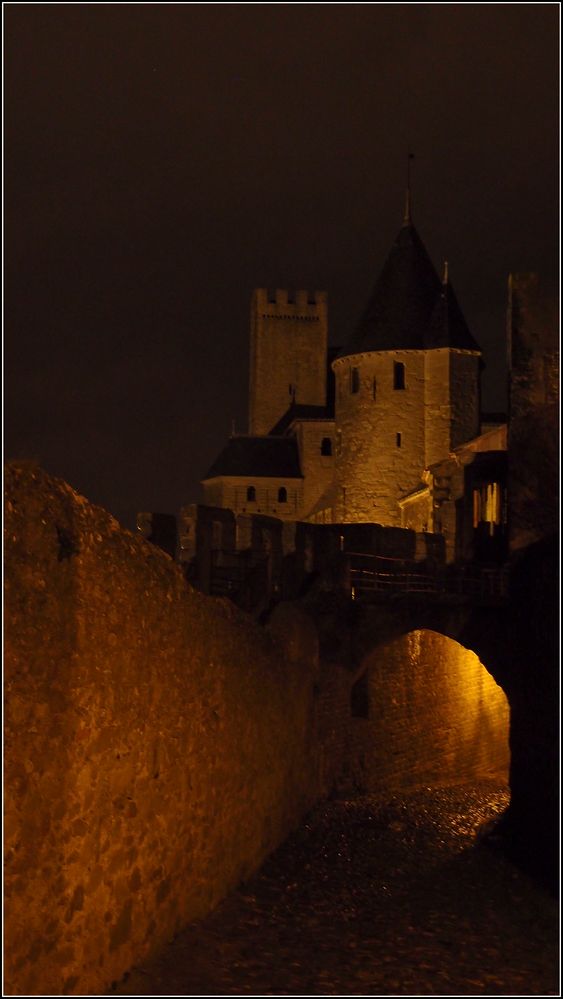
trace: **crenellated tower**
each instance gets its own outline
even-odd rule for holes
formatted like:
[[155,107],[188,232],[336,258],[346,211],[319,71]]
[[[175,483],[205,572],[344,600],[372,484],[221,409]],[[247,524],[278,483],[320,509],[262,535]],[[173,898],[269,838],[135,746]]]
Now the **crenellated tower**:
[[326,292],[299,290],[294,293],[281,289],[271,292],[266,289],[255,289],[251,302],[249,435],[267,435],[293,404],[320,406],[326,405],[326,365],[328,329]]

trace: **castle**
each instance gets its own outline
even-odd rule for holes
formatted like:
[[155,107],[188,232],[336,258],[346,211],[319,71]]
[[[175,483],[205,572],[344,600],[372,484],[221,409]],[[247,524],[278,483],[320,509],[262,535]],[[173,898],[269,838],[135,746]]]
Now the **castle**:
[[282,520],[330,524],[368,523],[445,535],[449,559],[464,557],[467,540],[457,521],[456,501],[470,493],[472,529],[488,539],[502,535],[505,518],[505,477],[500,457],[506,450],[506,426],[501,417],[487,421],[480,412],[481,349],[468,328],[451,285],[446,264],[440,279],[412,222],[408,192],[403,223],[359,322],[342,349],[328,348],[327,294],[319,292],[256,289],[251,303],[249,434],[232,436],[202,480],[206,507],[229,509],[237,516],[264,515]]

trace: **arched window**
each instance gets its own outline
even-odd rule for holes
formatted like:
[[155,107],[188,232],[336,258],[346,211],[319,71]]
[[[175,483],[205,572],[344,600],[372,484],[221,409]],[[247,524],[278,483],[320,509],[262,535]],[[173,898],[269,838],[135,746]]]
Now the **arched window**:
[[248,502],[255,502],[256,500],[256,490],[254,486],[250,486],[247,488],[247,492],[246,497]]
[[358,367],[352,367],[350,370],[350,390],[352,394],[358,393],[360,388],[360,373]]
[[321,455],[326,456],[332,456],[332,440],[328,437],[323,437],[321,444]]
[[405,367],[404,363],[400,362],[394,362],[394,389],[405,389]]
[[287,501],[287,489],[284,487],[280,487],[278,491],[278,502],[281,503],[286,503]]

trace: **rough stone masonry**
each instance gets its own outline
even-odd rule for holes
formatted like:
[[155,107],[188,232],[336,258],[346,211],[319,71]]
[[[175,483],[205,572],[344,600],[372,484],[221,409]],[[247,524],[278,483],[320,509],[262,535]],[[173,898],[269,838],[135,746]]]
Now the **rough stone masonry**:
[[316,662],[314,637],[295,612],[285,646],[226,601],[210,600],[187,587],[180,571],[166,555],[120,528],[114,519],[35,467],[10,467],[6,476],[6,637],[5,682],[6,893],[5,990],[12,994],[97,993],[191,920],[207,912],[278,845],[317,798],[315,748],[309,723]]

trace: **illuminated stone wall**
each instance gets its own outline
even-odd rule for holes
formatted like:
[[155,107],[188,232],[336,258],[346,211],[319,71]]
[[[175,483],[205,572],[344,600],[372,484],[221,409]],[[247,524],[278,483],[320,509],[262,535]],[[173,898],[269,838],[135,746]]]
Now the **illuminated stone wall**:
[[360,670],[351,697],[351,711],[357,715],[353,720],[348,768],[358,785],[371,790],[463,781],[487,773],[497,773],[507,780],[509,763],[509,711],[506,696],[474,654],[450,639],[431,631],[414,631],[375,650],[366,662],[367,678]]
[[454,448],[479,435],[479,358],[476,354],[443,348],[426,351],[425,364],[426,383],[425,392],[425,467],[444,459]]
[[[335,481],[338,499],[333,515],[336,522],[372,522],[392,526],[401,526],[401,516],[398,499],[418,487],[425,462],[424,401],[425,397],[425,360],[423,351],[388,351],[345,357],[334,362],[336,382],[336,438]],[[394,362],[405,364],[405,389],[394,389]],[[355,367],[358,371],[358,392],[351,391],[352,373]]]
[[[332,482],[334,473],[335,429],[334,420],[308,420],[299,422],[296,428],[303,481],[302,505],[298,519],[304,519]],[[330,441],[330,454],[322,453],[323,440]]]
[[272,636],[227,602],[203,597],[187,587],[178,568],[160,551],[124,530],[107,514],[37,469],[10,467],[6,476],[6,716],[5,723],[6,889],[5,988],[12,994],[96,994],[175,933],[181,925],[208,912],[231,887],[249,875],[299,820],[318,795],[321,766],[315,738],[316,638],[295,614]]
[[299,290],[292,296],[287,290],[279,289],[270,297],[266,289],[255,289],[251,304],[249,423],[249,435],[267,435],[291,405],[292,398],[290,386],[295,390],[295,403],[300,404],[325,406],[326,398],[327,311],[326,293]]
[[[399,500],[419,487],[424,468],[446,457],[453,448],[477,435],[479,431],[479,388],[478,355],[468,352],[446,349],[375,352],[342,358],[334,362],[336,381],[336,419],[335,502],[332,515],[336,522],[370,521],[392,526],[401,526]],[[404,364],[404,388],[395,388],[394,367],[396,362]],[[352,391],[354,377],[357,377],[356,391]]]
[[[285,520],[298,520],[303,507],[303,483],[302,479],[269,477],[262,476],[253,478],[247,477],[229,476],[206,481],[203,485],[204,501],[206,505],[219,507],[231,510],[236,514],[245,513],[259,513]],[[249,500],[247,491],[250,485],[255,488],[255,500]],[[282,488],[286,490],[286,502],[279,502],[279,492]]]

